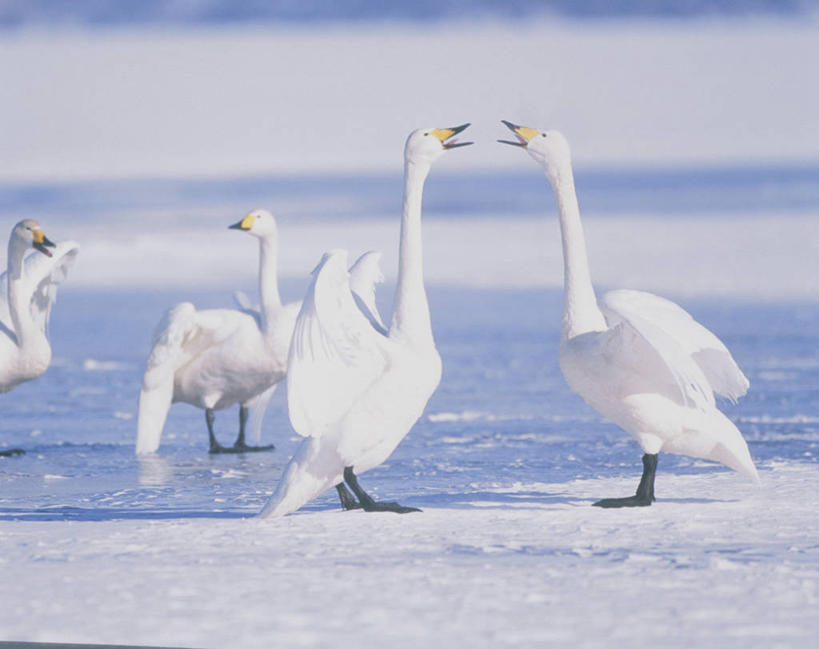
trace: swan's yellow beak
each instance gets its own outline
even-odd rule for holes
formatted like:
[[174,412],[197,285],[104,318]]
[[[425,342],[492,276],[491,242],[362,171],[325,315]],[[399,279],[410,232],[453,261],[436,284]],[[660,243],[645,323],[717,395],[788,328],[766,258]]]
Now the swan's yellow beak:
[[46,237],[42,229],[37,228],[32,231],[33,243],[33,247],[47,256],[51,258],[52,254],[46,247],[55,247],[55,244]]
[[515,135],[518,138],[517,141],[503,140],[497,140],[499,142],[515,146],[526,147],[531,139],[532,139],[541,133],[537,130],[532,128],[517,125],[505,120],[501,120],[503,124],[507,126]]
[[459,126],[439,129],[434,129],[429,133],[439,139],[444,149],[450,149],[473,144],[473,142],[457,142],[457,140],[447,141],[451,138],[464,130],[471,125],[467,123]]
[[252,214],[249,214],[240,221],[232,225],[228,226],[230,230],[231,229],[236,229],[246,231],[250,230],[255,222],[256,216]]

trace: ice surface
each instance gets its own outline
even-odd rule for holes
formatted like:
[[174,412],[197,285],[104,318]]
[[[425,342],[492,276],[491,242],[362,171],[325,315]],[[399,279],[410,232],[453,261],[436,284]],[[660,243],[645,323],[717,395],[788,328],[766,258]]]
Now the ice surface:
[[[556,364],[560,301],[559,291],[432,287],[429,293],[437,340],[444,362],[444,377],[424,416],[386,464],[364,475],[361,482],[377,496],[421,507],[424,513],[404,516],[340,512],[332,490],[285,520],[252,519],[265,502],[298,440],[288,425],[283,394],[274,396],[263,437],[278,444],[275,454],[208,457],[203,412],[182,404],[172,408],[158,456],[138,460],[133,454],[136,397],[154,318],[183,291],[72,289],[67,283],[52,322],[57,362],[43,377],[3,396],[3,444],[28,448],[24,457],[0,460],[0,569],[3,575],[0,637],[36,641],[123,642],[201,647],[337,646],[530,647],[549,645],[653,647],[811,647],[819,630],[819,505],[819,406],[819,308],[814,304],[752,304],[724,299],[687,301],[684,306],[724,339],[753,383],[748,396],[726,410],[744,432],[763,479],[758,487],[716,464],[662,454],[657,481],[658,502],[648,510],[604,511],[589,506],[596,498],[631,494],[639,478],[641,450],[626,435],[585,407],[565,386]],[[236,409],[217,414],[217,433],[227,442],[235,435]],[[187,296],[205,307],[229,301],[225,293],[189,290]],[[287,298],[303,287],[288,281],[282,290]]]

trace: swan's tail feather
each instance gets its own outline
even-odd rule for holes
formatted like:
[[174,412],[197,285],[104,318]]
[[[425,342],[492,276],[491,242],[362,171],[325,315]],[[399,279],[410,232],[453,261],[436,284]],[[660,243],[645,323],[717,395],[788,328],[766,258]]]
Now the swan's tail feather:
[[714,448],[712,458],[722,463],[759,484],[760,480],[759,475],[749,451],[747,444],[736,426],[720,412],[719,414],[723,420],[720,439]]
[[714,409],[706,417],[701,429],[690,431],[680,437],[667,441],[663,446],[664,451],[698,457],[719,462],[759,484],[760,479],[747,445],[740,431],[721,411]]
[[136,449],[137,454],[156,452],[158,447],[164,423],[173,398],[174,378],[176,370],[182,360],[184,342],[194,328],[195,307],[190,303],[185,302],[177,305],[168,311],[161,320],[155,332],[152,350],[147,362],[139,400]]
[[277,518],[295,511],[329,488],[343,480],[343,464],[333,449],[327,444],[322,444],[322,438],[307,438],[303,442],[287,466],[274,493],[259,515],[261,517]]

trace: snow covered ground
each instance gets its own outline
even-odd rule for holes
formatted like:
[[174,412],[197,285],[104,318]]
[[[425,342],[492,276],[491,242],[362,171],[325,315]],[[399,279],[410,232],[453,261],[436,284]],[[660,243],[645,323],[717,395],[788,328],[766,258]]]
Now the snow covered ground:
[[[0,109],[8,129],[0,130],[0,222],[5,233],[23,215],[40,219],[51,239],[78,239],[82,254],[59,296],[51,322],[55,362],[44,376],[1,396],[0,446],[27,448],[26,456],[0,460],[0,639],[210,647],[332,646],[385,647],[812,647],[819,630],[819,302],[817,89],[797,71],[819,48],[815,24],[777,23],[660,25],[626,24],[396,28],[291,32],[148,32],[5,33],[0,41],[0,83],[17,91]],[[281,521],[255,520],[296,444],[282,392],[274,397],[263,434],[278,450],[244,457],[208,457],[203,412],[181,404],[172,409],[158,455],[140,460],[133,455],[137,393],[153,327],[166,307],[185,298],[202,307],[229,305],[231,289],[254,290],[255,242],[225,228],[253,207],[267,206],[280,215],[283,297],[298,300],[323,249],[383,249],[388,283],[378,292],[382,314],[390,310],[400,203],[400,150],[405,132],[427,118],[436,125],[472,119],[477,146],[450,153],[431,173],[425,199],[425,258],[434,328],[444,363],[444,377],[424,416],[386,464],[364,475],[361,483],[376,496],[423,508],[423,513],[403,516],[340,512],[332,492]],[[752,382],[748,397],[724,409],[745,434],[763,482],[757,487],[719,465],[670,455],[660,456],[656,505],[641,511],[605,511],[589,506],[596,498],[633,493],[641,471],[637,444],[570,394],[557,368],[561,264],[551,193],[536,167],[521,152],[492,143],[503,117],[564,128],[576,145],[581,205],[597,287],[640,287],[674,298],[725,341]],[[217,413],[217,433],[231,441],[238,418],[233,410]],[[425,88],[426,100],[401,91],[405,77]],[[380,59],[371,76],[356,61]],[[359,55],[347,51],[352,32]],[[435,67],[445,52],[452,66]]]

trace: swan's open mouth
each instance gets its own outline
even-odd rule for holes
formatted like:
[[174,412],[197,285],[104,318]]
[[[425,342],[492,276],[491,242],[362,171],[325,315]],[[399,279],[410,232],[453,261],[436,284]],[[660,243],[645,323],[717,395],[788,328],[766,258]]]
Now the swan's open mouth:
[[517,141],[505,140],[498,140],[498,142],[521,147],[526,147],[531,139],[537,135],[538,131],[534,129],[517,125],[505,120],[501,120],[503,124],[507,126],[513,133],[517,139]]
[[53,256],[51,252],[46,247],[56,247],[56,245],[46,237],[42,230],[33,230],[33,248],[34,248],[49,257]]
[[450,149],[473,144],[473,142],[458,142],[457,139],[451,139],[456,135],[470,126],[470,122],[459,126],[441,129],[436,129],[431,133],[434,135],[440,140],[444,149]]

